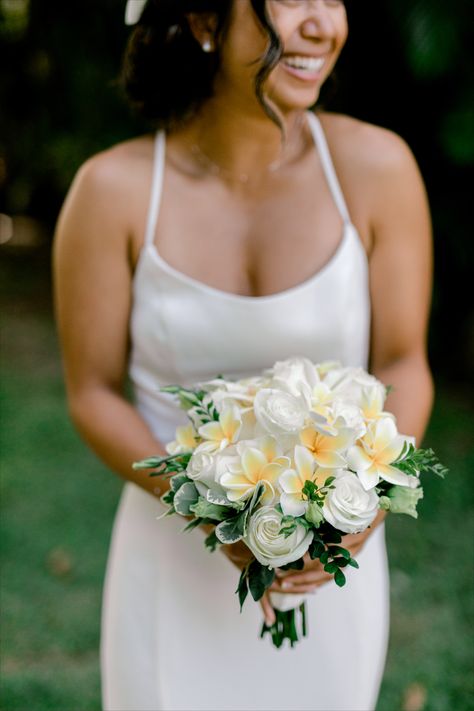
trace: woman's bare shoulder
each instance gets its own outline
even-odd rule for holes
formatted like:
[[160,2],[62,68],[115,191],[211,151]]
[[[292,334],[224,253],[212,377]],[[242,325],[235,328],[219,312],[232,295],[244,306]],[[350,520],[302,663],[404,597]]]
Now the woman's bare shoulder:
[[97,197],[117,196],[118,193],[129,194],[142,180],[146,180],[152,167],[153,151],[153,136],[145,135],[118,143],[92,156],[83,163],[75,177],[73,186],[92,188],[96,193]]
[[343,114],[323,112],[320,116],[330,148],[336,162],[344,166],[350,163],[359,173],[363,170],[367,177],[376,177],[406,170],[410,171],[413,167],[415,162],[411,149],[402,137],[393,131]]

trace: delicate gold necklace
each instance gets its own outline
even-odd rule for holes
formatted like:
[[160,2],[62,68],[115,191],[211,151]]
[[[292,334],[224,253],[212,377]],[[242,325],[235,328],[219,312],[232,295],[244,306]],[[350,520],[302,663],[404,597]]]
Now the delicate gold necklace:
[[[243,184],[249,183],[250,175],[247,173],[239,173],[237,174],[213,161],[201,148],[197,143],[193,143],[190,148],[193,155],[203,166],[208,172],[217,177],[221,177],[233,181],[237,181]],[[267,172],[276,172],[283,164],[282,157],[267,166]],[[304,116],[299,116],[292,135],[298,135],[304,119]],[[286,146],[291,146],[291,140]]]

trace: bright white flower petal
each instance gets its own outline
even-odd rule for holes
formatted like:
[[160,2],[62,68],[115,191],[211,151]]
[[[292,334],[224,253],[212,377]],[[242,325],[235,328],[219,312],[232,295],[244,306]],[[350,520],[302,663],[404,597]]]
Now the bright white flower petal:
[[289,494],[297,494],[301,496],[302,483],[300,478],[298,474],[295,470],[289,469],[280,474],[279,481],[280,486],[284,493]]
[[262,452],[254,448],[247,448],[242,455],[242,466],[246,474],[250,480],[256,482],[260,472],[267,463],[267,460]]
[[363,487],[366,491],[370,490],[377,486],[380,480],[379,473],[375,467],[371,467],[365,470],[358,470],[357,475]]
[[379,452],[389,446],[398,435],[397,428],[392,418],[382,418],[375,423],[375,432],[374,445]]
[[300,445],[295,446],[294,455],[295,464],[299,473],[300,478],[303,482],[307,479],[311,479],[313,475],[315,466],[315,462],[314,458],[307,448]]
[[219,422],[209,422],[199,427],[199,434],[204,438],[208,440],[219,441],[223,439],[224,435],[221,426]]
[[296,517],[301,516],[305,513],[307,507],[307,503],[300,498],[292,494],[282,493],[280,499],[280,504],[282,508],[283,514]]
[[363,471],[369,469],[372,465],[372,460],[365,451],[362,447],[356,445],[350,448],[347,453],[346,457],[349,468],[357,472]]
[[401,471],[395,467],[388,465],[383,465],[379,467],[380,476],[386,481],[402,486],[413,488],[413,481],[416,485],[419,483],[416,477],[408,475]]

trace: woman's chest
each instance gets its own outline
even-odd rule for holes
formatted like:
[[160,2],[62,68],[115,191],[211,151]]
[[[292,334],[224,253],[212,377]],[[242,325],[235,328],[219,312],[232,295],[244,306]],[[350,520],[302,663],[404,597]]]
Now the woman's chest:
[[310,181],[301,177],[294,183],[276,180],[265,190],[256,189],[254,194],[249,190],[243,195],[237,191],[232,192],[217,183],[188,186],[183,181],[174,183],[172,177],[164,187],[154,242],[161,257],[174,268],[199,281],[218,289],[236,294],[258,296],[283,291],[305,281],[325,266],[336,252],[342,239],[343,222],[322,176],[313,171]]

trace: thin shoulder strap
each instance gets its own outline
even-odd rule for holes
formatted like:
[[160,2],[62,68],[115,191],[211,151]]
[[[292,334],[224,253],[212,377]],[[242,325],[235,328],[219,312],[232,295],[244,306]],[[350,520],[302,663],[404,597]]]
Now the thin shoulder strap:
[[165,159],[165,148],[166,138],[164,130],[156,133],[154,144],[154,157],[152,181],[151,188],[148,212],[144,242],[146,247],[154,242],[157,223],[161,199],[163,183]]
[[345,223],[351,222],[349,213],[345,199],[336,173],[324,132],[319,119],[313,112],[308,112],[308,119],[315,143],[318,150],[325,175],[334,200],[339,211]]

